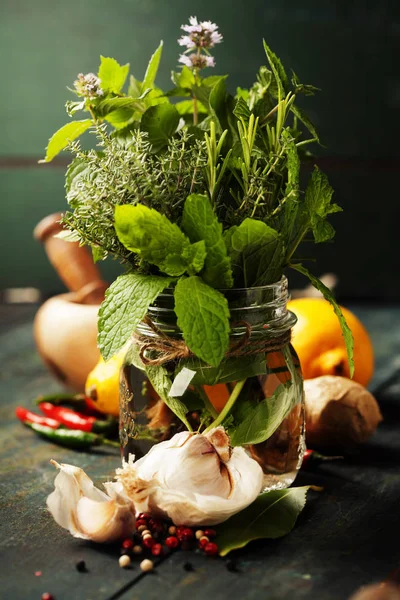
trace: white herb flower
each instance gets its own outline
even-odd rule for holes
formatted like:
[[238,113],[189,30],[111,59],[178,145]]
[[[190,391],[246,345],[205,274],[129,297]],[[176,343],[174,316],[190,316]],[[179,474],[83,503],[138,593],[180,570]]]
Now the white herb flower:
[[263,472],[259,464],[247,454],[243,447],[230,448],[229,439],[222,425],[204,435],[185,432],[174,435],[170,440],[156,444],[145,456],[136,462],[131,455],[129,462],[123,464],[123,468],[116,471],[118,483],[122,485],[126,494],[134,503],[138,512],[149,512],[157,517],[169,518],[177,525],[197,526],[218,524],[245,508],[253,502],[261,491],[263,483]]
[[215,62],[214,57],[201,54],[191,53],[193,54],[187,55],[182,54],[179,58],[179,62],[185,65],[190,68],[203,69],[207,67],[215,67]]
[[185,46],[189,49],[195,47],[202,49],[212,48],[223,40],[223,36],[218,31],[218,25],[209,21],[198,22],[196,17],[189,17],[190,25],[182,25],[181,29],[190,35],[181,36],[178,42],[181,46]]
[[136,524],[135,509],[132,501],[127,498],[121,485],[105,483],[107,494],[95,487],[92,481],[82,469],[71,465],[61,464],[51,461],[60,470],[55,480],[55,489],[49,496],[47,500],[47,506],[54,519],[59,525],[68,530],[75,537],[103,543],[115,541],[126,537],[133,533]]
[[90,99],[94,99],[97,97],[101,97],[104,95],[104,91],[100,88],[101,81],[95,74],[91,73],[85,74],[79,73],[77,76],[77,80],[74,81],[74,86],[79,95],[84,96]]

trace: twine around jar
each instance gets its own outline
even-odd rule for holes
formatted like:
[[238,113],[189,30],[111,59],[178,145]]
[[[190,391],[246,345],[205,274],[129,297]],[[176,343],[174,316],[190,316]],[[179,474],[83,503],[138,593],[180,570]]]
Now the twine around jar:
[[[133,341],[139,346],[139,355],[142,362],[145,366],[160,366],[171,361],[186,359],[195,356],[191,351],[184,340],[170,337],[157,328],[147,316],[144,323],[157,334],[157,338],[136,333],[132,336]],[[280,350],[291,341],[291,329],[279,335],[267,338],[251,339],[252,328],[250,324],[244,321],[239,321],[235,326],[241,325],[245,327],[245,332],[239,340],[230,344],[229,350],[225,353],[225,358],[255,355],[265,352],[275,352]],[[145,355],[149,351],[157,355],[154,359]]]

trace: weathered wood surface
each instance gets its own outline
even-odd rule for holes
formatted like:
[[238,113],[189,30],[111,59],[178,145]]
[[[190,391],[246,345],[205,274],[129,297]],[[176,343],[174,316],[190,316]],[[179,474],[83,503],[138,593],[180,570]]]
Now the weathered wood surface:
[[[322,485],[326,488],[323,494],[311,493],[306,508],[292,533],[281,540],[257,542],[234,554],[239,573],[228,572],[224,560],[207,558],[197,553],[177,553],[161,562],[153,574],[143,576],[136,563],[129,571],[118,567],[118,548],[104,547],[74,539],[52,521],[45,508],[45,498],[52,491],[55,472],[49,462],[50,458],[80,466],[99,483],[111,475],[119,460],[119,451],[73,452],[42,441],[15,420],[14,409],[18,404],[28,406],[35,396],[60,389],[47,373],[35,351],[32,336],[33,307],[0,307],[1,402],[0,407],[1,444],[0,597],[5,600],[39,600],[43,592],[51,592],[57,600],[155,600],[161,598],[172,600],[188,597],[194,600],[206,598],[291,599],[345,600],[360,584],[387,579],[400,564],[400,469],[400,308],[354,308],[371,332],[377,356],[377,369],[371,389],[377,391],[385,421],[368,444],[343,462],[325,464],[301,474],[297,483]],[[78,560],[86,560],[88,573],[79,573],[74,566]],[[188,559],[195,569],[188,573],[182,566]],[[42,576],[35,576],[35,571],[42,571]]]

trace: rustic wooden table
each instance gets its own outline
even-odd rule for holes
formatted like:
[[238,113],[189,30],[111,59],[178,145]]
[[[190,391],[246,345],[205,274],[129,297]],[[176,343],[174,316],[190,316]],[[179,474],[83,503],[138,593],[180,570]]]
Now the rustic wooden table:
[[[32,335],[32,320],[36,308],[29,306],[0,306],[0,355],[2,392],[0,408],[1,444],[1,528],[0,597],[5,600],[40,600],[42,592],[50,592],[56,600],[112,600],[204,598],[289,599],[345,600],[359,585],[386,579],[400,567],[400,469],[400,437],[398,429],[400,417],[400,308],[352,307],[369,329],[376,349],[377,369],[371,388],[377,395],[385,420],[369,443],[344,461],[325,464],[299,474],[298,483],[320,485],[326,489],[322,494],[310,494],[308,503],[291,534],[281,540],[257,542],[234,554],[239,572],[228,572],[226,560],[209,558],[196,553],[179,552],[159,561],[154,572],[147,575],[141,573],[137,564],[125,571],[118,566],[119,548],[101,546],[75,539],[55,524],[45,508],[45,499],[53,488],[55,470],[49,463],[50,458],[82,467],[98,484],[111,476],[119,461],[118,450],[99,450],[95,452],[72,452],[41,440],[15,420],[14,409],[17,405],[29,406],[35,396],[60,389],[43,366],[35,350]],[[75,567],[78,560],[85,560],[88,571],[80,574]],[[188,559],[193,566],[193,571],[187,572],[183,566]]]

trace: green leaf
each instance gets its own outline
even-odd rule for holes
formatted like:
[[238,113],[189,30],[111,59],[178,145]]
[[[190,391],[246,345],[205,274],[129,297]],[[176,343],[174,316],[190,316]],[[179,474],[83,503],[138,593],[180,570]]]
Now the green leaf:
[[226,92],[226,84],[225,79],[227,78],[222,76],[218,78],[218,79],[212,88],[209,97],[210,113],[220,120],[221,120],[225,106]]
[[191,274],[198,272],[202,269],[206,255],[204,242],[191,245],[189,240],[174,222],[173,223],[164,215],[155,210],[142,205],[120,205],[115,207],[115,227],[117,235],[122,244],[129,250],[136,253],[145,260],[155,265],[163,272],[172,276],[179,276],[187,271]]
[[240,121],[241,117],[245,122],[247,124],[251,115],[251,112],[245,100],[241,97],[240,96],[237,102],[233,111],[233,113]]
[[190,350],[198,357],[208,364],[217,368],[229,346],[229,311],[227,299],[218,291],[205,284],[199,277],[193,276],[179,279],[175,289],[175,311],[178,318],[177,323]]
[[285,190],[286,201],[283,208],[283,213],[280,219],[281,224],[280,228],[281,234],[287,246],[290,246],[296,234],[296,230],[295,225],[300,206],[299,199],[300,189],[299,185],[300,173],[300,160],[295,142],[288,129],[283,129],[282,136],[286,148],[287,156],[287,180]]
[[233,279],[232,275],[231,262],[228,256],[222,233],[222,224],[218,220],[212,209],[209,199],[206,195],[192,194],[186,199],[183,212],[182,223],[182,227],[192,243],[204,240],[207,254],[204,264],[202,275],[203,280],[209,285],[216,288],[229,288],[233,286]]
[[46,151],[46,155],[44,159],[39,161],[40,163],[49,162],[65,148],[67,147],[69,143],[77,138],[93,125],[92,120],[89,119],[85,120],[73,121],[66,124],[53,134],[49,141]]
[[279,58],[275,54],[269,47],[263,39],[264,48],[268,61],[274,75],[275,79],[278,89],[278,94],[282,100],[289,91],[289,80],[284,68]]
[[130,75],[128,91],[128,96],[129,96],[136,99],[140,97],[142,93],[143,84],[132,75]]
[[281,537],[290,532],[294,526],[298,517],[305,505],[307,492],[310,486],[291,488],[263,493],[252,504],[217,527],[219,554],[225,556],[234,549],[242,548],[254,540],[268,538],[273,539]]
[[296,105],[292,103],[290,109],[293,113],[306,127],[311,134],[314,139],[318,142],[320,141],[318,134],[312,122],[302,109],[301,109]]
[[162,53],[163,45],[163,41],[161,41],[158,47],[150,59],[147,67],[142,86],[142,89],[150,88],[154,87],[154,84],[158,69]]
[[328,215],[343,210],[337,205],[331,203],[333,190],[329,183],[327,176],[316,166],[315,167],[306,189],[305,196],[305,206],[308,212],[314,236],[315,243],[324,242],[332,238],[334,234],[334,230],[332,226],[324,220]]
[[193,71],[184,65],[180,72],[176,72],[172,71],[171,74],[171,79],[175,86],[179,88],[185,88],[190,90],[195,83],[195,79]]
[[254,384],[251,380],[247,380],[239,398],[231,412],[234,422],[233,426],[229,428],[229,432],[232,446],[241,446],[261,443],[269,439],[278,428],[296,404],[300,401],[299,388],[295,382],[290,381],[280,385],[271,396],[260,401],[257,398],[257,389],[254,389]]
[[101,305],[98,315],[98,345],[104,360],[107,360],[122,348],[138,325],[147,313],[148,308],[157,297],[171,282],[171,278],[129,273],[120,276],[113,282],[106,292],[105,299]]
[[247,218],[237,227],[233,227],[225,233],[224,237],[232,263],[232,267],[236,286],[252,287],[270,284],[279,280],[282,275],[284,256],[284,246],[281,237],[278,232],[261,221]]
[[[185,101],[178,102],[174,105],[180,116],[191,114],[193,114],[193,100],[183,100]],[[202,103],[198,101],[197,106],[197,110],[198,114],[207,114],[207,110],[206,109]]]
[[95,264],[96,263],[107,258],[107,251],[106,251],[102,248],[98,246],[92,245],[91,247],[93,260]]
[[155,391],[175,415],[185,424],[189,431],[193,431],[186,417],[188,409],[182,401],[176,397],[170,397],[169,392],[172,386],[172,382],[165,368],[161,366],[155,367],[146,367],[145,371]]
[[306,276],[311,282],[314,287],[321,292],[326,300],[330,302],[337,317],[338,317],[346,347],[350,372],[350,376],[353,377],[354,373],[354,357],[353,353],[354,349],[354,341],[352,333],[347,323],[340,307],[334,298],[330,289],[324,285],[322,281],[321,281],[310,272],[301,264],[291,264],[290,267]]
[[149,140],[153,147],[153,152],[157,152],[167,145],[170,137],[175,133],[179,122],[179,114],[175,107],[168,103],[164,103],[148,108],[143,115],[141,122],[141,129],[147,132]]
[[118,94],[124,86],[129,70],[129,64],[121,66],[115,59],[101,56],[101,63],[99,69],[98,76],[101,81],[101,88],[105,91]]
[[101,101],[96,107],[96,111],[100,117],[104,117],[111,113],[120,109],[129,109],[133,111],[137,109],[138,101],[143,99],[150,93],[151,89],[146,89],[139,98],[133,99],[129,97],[121,97],[107,98]]
[[185,361],[180,363],[180,367],[184,366],[197,372],[191,382],[192,385],[215,385],[218,383],[227,383],[241,380],[260,375],[266,374],[267,370],[265,357],[265,353],[261,353],[260,355],[256,355],[226,358],[218,367],[212,367],[208,365],[196,358],[190,358]]

